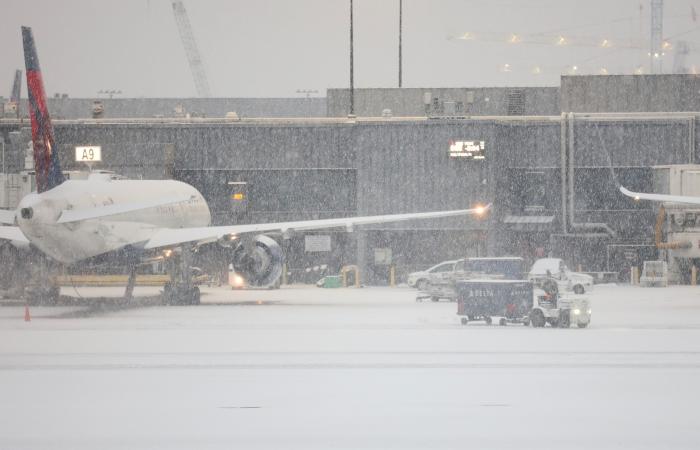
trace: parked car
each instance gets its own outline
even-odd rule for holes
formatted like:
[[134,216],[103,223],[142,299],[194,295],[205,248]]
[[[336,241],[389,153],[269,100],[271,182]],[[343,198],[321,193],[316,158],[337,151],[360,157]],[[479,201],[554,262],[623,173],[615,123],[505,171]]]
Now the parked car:
[[457,261],[455,259],[450,261],[444,261],[429,268],[424,271],[409,273],[407,282],[410,287],[414,287],[420,290],[424,290],[426,288],[430,278],[430,274],[444,272],[452,272]]
[[544,258],[536,261],[533,265],[527,278],[531,281],[536,282],[545,276],[556,280],[560,292],[570,291],[576,294],[582,294],[585,292],[589,292],[593,289],[594,280],[592,276],[586,274],[571,272],[561,258]]

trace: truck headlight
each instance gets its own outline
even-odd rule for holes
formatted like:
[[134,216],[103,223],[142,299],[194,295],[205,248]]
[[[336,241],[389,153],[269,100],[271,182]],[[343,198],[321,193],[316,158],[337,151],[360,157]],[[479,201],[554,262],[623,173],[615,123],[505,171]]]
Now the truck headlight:
[[580,315],[580,311],[581,313],[580,309],[576,308],[578,309],[574,309],[573,311],[574,315]]
[[588,315],[591,315],[592,311],[591,309],[588,309],[587,312]]

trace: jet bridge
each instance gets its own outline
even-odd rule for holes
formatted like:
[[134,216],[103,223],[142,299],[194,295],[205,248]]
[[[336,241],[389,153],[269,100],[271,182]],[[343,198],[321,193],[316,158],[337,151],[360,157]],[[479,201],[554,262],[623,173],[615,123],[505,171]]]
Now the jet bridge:
[[[660,253],[660,257],[668,262],[670,280],[677,282],[689,282],[692,266],[700,267],[700,206],[696,205],[672,203],[666,203],[659,206],[655,228],[655,243]],[[654,192],[662,194],[700,197],[700,165],[692,164],[666,165],[653,167]]]

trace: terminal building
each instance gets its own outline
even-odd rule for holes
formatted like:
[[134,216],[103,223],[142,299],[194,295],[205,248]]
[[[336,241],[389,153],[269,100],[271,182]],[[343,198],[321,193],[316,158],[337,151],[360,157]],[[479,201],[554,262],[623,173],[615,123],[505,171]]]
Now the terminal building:
[[[573,267],[592,272],[621,272],[657,256],[654,227],[659,205],[631,200],[618,192],[618,182],[633,190],[654,191],[654,165],[693,164],[699,161],[696,125],[700,103],[700,79],[692,75],[638,75],[632,76],[563,76],[559,88],[457,88],[359,89],[354,91],[355,115],[348,117],[350,92],[346,89],[329,89],[326,99],[249,99],[243,103],[218,99],[137,99],[103,100],[102,116],[92,119],[92,100],[63,98],[51,99],[56,137],[64,170],[81,170],[73,158],[75,146],[101,145],[103,162],[94,168],[111,170],[132,178],[175,178],[196,186],[209,202],[214,224],[279,221],[468,208],[479,202],[494,205],[487,218],[455,218],[368,226],[351,233],[335,230],[291,237],[286,244],[288,269],[292,272],[326,264],[333,272],[344,265],[359,264],[365,283],[386,284],[393,266],[400,281],[405,274],[443,260],[475,255],[522,256],[529,262],[547,255],[562,257]],[[0,119],[0,136],[4,174],[19,174],[24,168],[29,131],[27,119]],[[12,208],[12,186],[6,182],[0,200]]]

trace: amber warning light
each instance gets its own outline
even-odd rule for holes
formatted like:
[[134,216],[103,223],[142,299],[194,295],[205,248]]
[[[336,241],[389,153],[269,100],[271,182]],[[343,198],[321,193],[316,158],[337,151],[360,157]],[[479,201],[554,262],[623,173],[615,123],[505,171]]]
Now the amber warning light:
[[240,192],[236,193],[233,193],[231,197],[233,200],[242,201],[246,198],[245,197],[244,193]]

